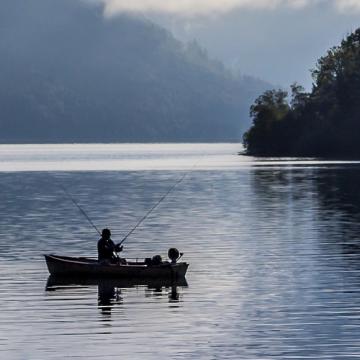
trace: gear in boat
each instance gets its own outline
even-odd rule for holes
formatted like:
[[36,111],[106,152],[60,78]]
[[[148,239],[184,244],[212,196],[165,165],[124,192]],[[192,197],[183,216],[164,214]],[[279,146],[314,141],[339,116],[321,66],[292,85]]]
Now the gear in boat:
[[168,254],[170,261],[163,261],[161,255],[156,255],[151,258],[147,258],[142,261],[128,261],[124,258],[120,258],[116,253],[123,250],[121,244],[116,245],[110,238],[111,234],[110,230],[104,228],[101,238],[98,243],[98,260],[81,257],[78,258],[54,255],[45,255],[47,266],[51,275],[64,276],[84,276],[130,278],[137,278],[168,279],[175,280],[184,278],[189,265],[184,262],[177,262],[184,255],[174,248],[169,249]]
[[[117,244],[114,243],[111,238],[111,231],[106,228],[102,230],[102,235],[98,242],[97,246],[98,250],[98,260],[100,263],[123,264],[123,265],[128,264],[126,260],[119,257],[118,253],[123,252],[123,247],[121,243]],[[182,256],[176,248],[170,248],[168,252],[168,256],[172,264],[175,264]],[[163,262],[161,255],[156,255],[151,258],[146,258],[144,262],[147,266],[154,265],[161,265]]]

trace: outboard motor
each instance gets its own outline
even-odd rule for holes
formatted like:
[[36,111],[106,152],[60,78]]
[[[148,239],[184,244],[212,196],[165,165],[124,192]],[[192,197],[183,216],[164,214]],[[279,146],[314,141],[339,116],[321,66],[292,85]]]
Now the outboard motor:
[[180,254],[178,250],[179,249],[174,248],[170,248],[168,251],[168,256],[171,261],[172,264],[176,264],[176,263],[180,256]]

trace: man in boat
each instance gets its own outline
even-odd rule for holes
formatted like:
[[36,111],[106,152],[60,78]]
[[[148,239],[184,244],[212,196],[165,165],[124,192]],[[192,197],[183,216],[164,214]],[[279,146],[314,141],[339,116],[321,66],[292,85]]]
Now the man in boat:
[[108,229],[103,229],[102,231],[102,235],[97,245],[98,249],[98,261],[104,261],[112,263],[119,263],[120,259],[117,253],[122,251],[124,247],[119,244],[116,245],[111,239],[111,231]]

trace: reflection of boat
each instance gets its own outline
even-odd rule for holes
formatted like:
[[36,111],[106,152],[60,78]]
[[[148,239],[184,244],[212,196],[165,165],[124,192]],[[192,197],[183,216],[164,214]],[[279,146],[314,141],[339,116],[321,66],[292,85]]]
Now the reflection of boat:
[[45,257],[48,269],[51,275],[70,276],[103,277],[113,277],[125,279],[150,279],[165,279],[174,280],[184,278],[189,265],[185,262],[177,263],[163,262],[159,264],[147,264],[144,262],[128,262],[125,264],[114,264],[99,262],[97,260],[86,258],[77,258],[53,255],[44,255]]
[[58,291],[75,289],[79,287],[98,286],[98,304],[104,314],[111,314],[111,307],[116,303],[122,303],[121,289],[137,287],[138,286],[146,286],[147,289],[153,290],[156,295],[162,292],[162,288],[169,289],[167,295],[171,303],[179,301],[178,287],[187,287],[188,285],[186,279],[184,278],[176,280],[164,279],[124,279],[114,278],[92,277],[93,278],[80,277],[58,276],[50,275],[47,281],[46,287],[46,291]]
[[170,279],[126,279],[112,278],[94,277],[89,278],[83,277],[78,277],[58,276],[50,275],[47,282],[46,286],[46,290],[50,291],[58,289],[64,287],[70,287],[73,285],[87,286],[98,285],[120,288],[130,288],[143,285],[151,289],[158,289],[164,287],[171,287],[175,286],[186,287],[188,286],[186,279],[182,278],[175,281],[173,281]]

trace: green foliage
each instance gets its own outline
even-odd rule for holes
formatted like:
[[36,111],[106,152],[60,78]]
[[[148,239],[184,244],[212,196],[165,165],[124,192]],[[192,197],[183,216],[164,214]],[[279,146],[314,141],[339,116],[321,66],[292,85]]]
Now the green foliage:
[[274,130],[279,122],[282,122],[290,110],[287,100],[287,92],[280,90],[269,90],[256,99],[254,104],[251,106],[250,113],[253,119],[253,127],[248,132],[244,134],[244,144],[250,152],[262,153],[266,151],[267,148],[272,148],[276,147],[276,142]]
[[[321,57],[312,73],[314,83],[311,93],[305,93],[303,88],[296,83],[291,86],[292,96],[288,104],[286,97],[281,98],[280,103],[275,101],[275,93],[280,97],[279,91],[268,91],[258,98],[252,107],[250,113],[253,119],[253,125],[244,137],[244,144],[249,154],[273,155],[318,156],[360,156],[360,28],[343,40],[340,45],[330,49],[325,56]],[[270,97],[272,101],[263,101]],[[258,104],[262,104],[261,110]]]

